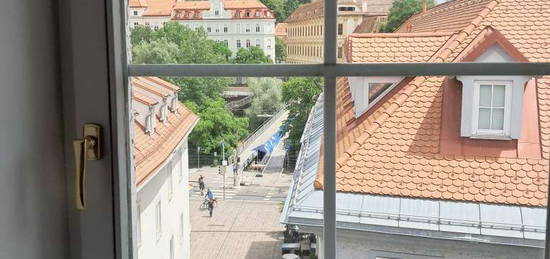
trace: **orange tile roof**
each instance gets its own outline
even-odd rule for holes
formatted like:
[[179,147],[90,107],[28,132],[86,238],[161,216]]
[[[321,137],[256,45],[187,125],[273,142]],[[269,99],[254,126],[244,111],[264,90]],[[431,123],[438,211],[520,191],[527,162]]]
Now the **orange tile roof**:
[[275,27],[275,35],[280,37],[284,37],[287,36],[287,23],[277,23]]
[[227,9],[267,9],[267,8],[264,4],[257,0],[225,0],[223,1],[224,5],[224,8]]
[[314,18],[323,17],[324,15],[324,1],[322,0],[318,0],[313,2],[301,5],[293,11],[293,13],[284,21],[287,23],[297,22],[299,21],[306,20]]
[[[492,141],[461,138],[459,132],[459,92],[448,89],[458,89],[458,82],[450,77],[407,77],[378,103],[362,116],[355,118],[348,80],[341,77],[337,83],[337,191],[436,199],[531,206],[546,206],[550,152],[550,76],[530,80],[525,89],[521,138],[516,141]],[[427,62],[452,62],[465,61],[489,47],[491,43],[500,44],[516,61],[550,62],[550,0],[491,0],[456,0],[430,10],[420,19],[418,14],[405,23],[413,23],[413,32],[427,33],[432,23],[429,19],[434,19],[440,28],[437,32],[454,32],[447,40],[435,39],[441,46],[427,58]],[[392,38],[386,34],[379,37],[366,37],[368,42],[379,40],[389,43]],[[315,188],[322,188],[323,175],[318,173]],[[363,54],[369,57],[377,54]]]
[[129,7],[132,8],[142,8],[147,7],[147,1],[145,0],[129,0]]
[[435,31],[455,32],[465,28],[474,18],[478,16],[481,11],[487,7],[487,5],[493,0],[454,0],[435,6],[424,13],[417,14],[411,17],[398,28],[395,32],[437,32]]
[[417,33],[366,33],[364,34],[354,34],[350,35],[347,44],[346,55],[349,62],[359,63],[382,62],[427,62],[441,47],[451,36],[449,33],[425,33],[421,34]]
[[143,15],[146,16],[170,16],[171,14],[172,9],[175,3],[175,0],[147,0],[147,8],[144,13]]
[[[162,122],[157,119],[154,133],[150,135],[146,133],[143,127],[136,120],[134,127],[134,135],[133,139],[135,159],[136,185],[140,185],[148,177],[162,166],[177,146],[192,129],[198,120],[198,118],[195,114],[182,104],[178,103],[179,107],[177,113],[167,112],[167,122]],[[134,91],[134,101],[141,101],[142,97],[138,92]],[[146,96],[144,99],[151,103],[155,100]],[[162,79],[154,78],[153,80],[157,81]],[[136,80],[131,80],[135,84]]]
[[133,97],[134,100],[149,106],[154,105],[158,103],[158,101],[134,89],[132,89],[132,93]]
[[374,33],[378,32],[380,28],[378,27],[381,25],[380,20],[381,17],[387,17],[385,16],[367,16],[369,17],[364,17],[362,22],[355,28],[354,33]]
[[175,3],[174,8],[175,9],[188,9],[192,10],[199,9],[205,9],[205,10],[210,8],[209,1],[179,1]]
[[148,80],[153,82],[169,90],[174,91],[179,91],[180,89],[179,87],[167,81],[161,79],[157,77],[138,77],[138,79],[143,80]]

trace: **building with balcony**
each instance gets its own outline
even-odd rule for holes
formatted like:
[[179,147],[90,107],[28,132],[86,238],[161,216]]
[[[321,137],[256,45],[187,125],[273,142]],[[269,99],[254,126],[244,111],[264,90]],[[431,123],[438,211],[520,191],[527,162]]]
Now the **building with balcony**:
[[138,258],[190,258],[189,180],[188,155],[188,136],[197,122],[199,118],[177,100],[178,87],[156,77],[138,77],[131,80],[132,91],[133,131],[133,140],[135,163],[137,238],[137,244]]
[[[287,63],[323,63],[324,7],[324,1],[318,0],[317,1],[299,6],[286,20],[287,26],[287,37],[286,41],[288,54]],[[386,21],[387,14],[392,6],[394,0],[338,0],[337,47],[337,57],[339,62],[343,62],[343,45],[346,37],[355,31],[358,26],[365,22],[366,23],[372,24],[372,32],[376,32],[382,23]]]
[[[337,258],[389,258],[446,259],[497,258],[544,258],[550,153],[550,77],[519,76],[510,74],[482,76],[348,77],[337,79],[336,114],[336,196]],[[434,7],[409,19],[394,33],[352,34],[346,44],[346,60],[352,63],[413,62],[549,62],[550,55],[548,35],[550,31],[549,14],[550,2],[543,0],[454,0]],[[317,234],[320,252],[323,245],[323,199],[324,185],[322,141],[323,123],[323,99],[322,95],[311,113],[304,131],[299,159],[280,222],[300,227],[301,232]]]

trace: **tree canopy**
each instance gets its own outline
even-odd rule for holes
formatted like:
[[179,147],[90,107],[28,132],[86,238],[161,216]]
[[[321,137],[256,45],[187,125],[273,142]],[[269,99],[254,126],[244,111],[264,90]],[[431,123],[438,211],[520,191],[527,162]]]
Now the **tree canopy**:
[[315,103],[319,95],[322,91],[323,80],[320,78],[311,78],[295,77],[297,78],[292,78],[282,84],[282,93],[283,101],[287,106],[289,113],[287,121],[288,125],[287,130],[289,134],[288,139],[291,149],[296,150],[300,149],[300,140],[311,109]]
[[253,129],[257,128],[266,119],[261,117],[261,115],[271,115],[277,112],[283,106],[282,99],[282,82],[280,79],[272,78],[248,78],[247,82],[254,95],[251,106],[245,110],[245,113],[250,120],[250,128]]
[[273,62],[270,58],[265,55],[263,49],[256,47],[252,46],[254,47],[246,48],[240,48],[237,52],[234,58],[231,59],[232,63],[241,64],[256,64],[269,63],[273,63]]
[[[393,5],[388,15],[388,22],[381,29],[382,32],[391,32],[395,31],[398,27],[410,17],[414,14],[422,11],[422,0],[397,0],[393,2]],[[434,6],[434,0],[427,0],[427,8]]]
[[287,56],[287,52],[286,45],[280,38],[276,37],[275,38],[276,42],[275,46],[276,60],[277,63],[281,63],[285,61],[286,61]]

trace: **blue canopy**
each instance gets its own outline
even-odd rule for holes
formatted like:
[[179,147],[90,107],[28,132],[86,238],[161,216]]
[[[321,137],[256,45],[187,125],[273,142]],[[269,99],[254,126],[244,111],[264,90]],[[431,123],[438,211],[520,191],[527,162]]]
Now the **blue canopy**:
[[266,154],[271,153],[281,140],[283,132],[285,126],[280,127],[277,131],[269,140],[253,149],[254,151],[261,152]]

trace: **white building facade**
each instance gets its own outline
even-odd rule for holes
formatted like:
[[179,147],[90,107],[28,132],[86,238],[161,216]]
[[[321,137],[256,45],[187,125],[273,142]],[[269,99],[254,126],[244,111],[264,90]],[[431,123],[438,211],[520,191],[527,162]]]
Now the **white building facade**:
[[135,163],[136,201],[136,233],[138,258],[186,259],[190,258],[190,236],[188,147],[188,136],[197,122],[199,118],[177,100],[178,87],[156,77],[138,77],[131,80],[133,100],[132,106],[134,126],[133,133],[133,139]]
[[193,29],[197,30],[201,28],[206,31],[210,39],[225,43],[232,52],[234,56],[240,48],[258,47],[262,49],[265,55],[273,59],[275,58],[275,18],[273,12],[258,0],[220,0],[198,1],[182,1],[172,2],[168,1],[161,5],[157,3],[155,11],[146,3],[142,3],[138,0],[130,1],[129,20],[130,27],[141,25],[149,26],[154,29],[160,28],[163,24],[169,21],[176,21]]

